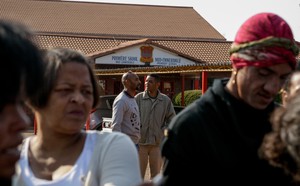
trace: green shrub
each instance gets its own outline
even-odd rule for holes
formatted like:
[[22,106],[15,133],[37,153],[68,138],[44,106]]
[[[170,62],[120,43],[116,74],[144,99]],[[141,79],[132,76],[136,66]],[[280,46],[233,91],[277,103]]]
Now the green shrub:
[[[200,90],[188,90],[184,91],[184,105],[182,106],[186,106],[190,104],[196,100],[197,99],[201,97],[202,93],[202,91]],[[181,106],[181,93],[179,93],[175,95],[173,99],[173,105],[176,106]],[[277,104],[282,104],[281,96],[281,92],[279,92],[275,98],[275,102],[279,103]]]
[[[187,90],[185,91],[184,92],[184,105],[182,106],[186,106],[190,104],[196,100],[197,99],[201,97],[202,91],[200,90]],[[181,93],[178,93],[178,94],[174,96],[173,102],[174,106],[181,106]]]

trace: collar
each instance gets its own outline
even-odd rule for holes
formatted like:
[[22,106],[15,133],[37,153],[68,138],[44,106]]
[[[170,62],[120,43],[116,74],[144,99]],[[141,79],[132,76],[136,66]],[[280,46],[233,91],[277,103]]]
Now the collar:
[[[143,99],[155,99],[153,98],[155,97],[150,97],[147,91],[145,90],[143,93]],[[162,95],[160,91],[158,89],[158,93],[156,97],[155,98],[161,100],[162,100]]]
[[134,96],[132,96],[125,90],[123,90],[123,93],[130,98],[134,98]]
[[155,97],[150,96],[149,92],[147,90],[146,93],[147,94],[149,98],[154,99],[156,99],[158,97],[159,93],[158,91]]

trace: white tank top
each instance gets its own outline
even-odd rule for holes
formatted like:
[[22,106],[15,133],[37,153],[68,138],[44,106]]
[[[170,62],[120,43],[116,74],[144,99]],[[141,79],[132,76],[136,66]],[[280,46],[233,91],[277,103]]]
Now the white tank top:
[[25,143],[23,144],[21,158],[19,162],[20,164],[21,169],[24,170],[22,176],[25,183],[25,185],[32,186],[65,186],[69,185],[76,186],[83,186],[85,182],[85,178],[87,174],[88,170],[89,163],[93,152],[93,148],[95,144],[96,136],[97,135],[91,135],[94,133],[87,133],[87,135],[84,146],[83,150],[76,162],[71,170],[61,177],[55,180],[45,180],[38,178],[35,177],[29,165],[28,156],[29,142],[31,138],[31,137],[25,139]]

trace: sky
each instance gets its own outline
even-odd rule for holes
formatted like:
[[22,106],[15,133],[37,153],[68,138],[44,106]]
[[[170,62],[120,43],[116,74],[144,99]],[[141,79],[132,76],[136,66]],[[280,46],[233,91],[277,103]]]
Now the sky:
[[236,33],[241,24],[247,19],[253,15],[257,13],[264,12],[271,12],[277,14],[287,21],[291,28],[293,32],[295,39],[300,42],[300,0],[71,0],[75,1],[98,2],[115,3],[136,4],[157,5],[177,6],[192,7],[209,23],[221,34],[229,41],[233,41]]

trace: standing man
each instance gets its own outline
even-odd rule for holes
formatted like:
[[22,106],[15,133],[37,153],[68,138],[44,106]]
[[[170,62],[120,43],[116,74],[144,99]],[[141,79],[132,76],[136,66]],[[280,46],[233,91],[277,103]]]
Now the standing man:
[[238,31],[230,51],[230,57],[233,67],[230,79],[223,79],[215,80],[213,86],[199,99],[187,107],[174,118],[169,126],[168,132],[162,147],[162,155],[165,159],[162,181],[162,185],[252,185],[291,185],[291,179],[280,169],[269,165],[267,161],[259,158],[258,151],[265,134],[271,131],[270,116],[275,107],[274,100],[285,80],[295,68],[296,59],[299,49],[295,43],[291,29],[287,22],[277,15],[272,13],[260,13],[251,17],[242,24]]
[[141,138],[139,144],[139,153],[141,172],[142,178],[144,178],[148,162],[149,160],[151,179],[155,176],[160,173],[162,160],[160,150],[160,145],[163,138],[164,130],[168,125],[173,117],[175,116],[175,111],[171,99],[167,95],[163,94],[159,91],[160,81],[160,77],[156,74],[150,74],[146,77],[145,86],[145,91],[140,93],[135,96],[140,112],[141,124]]
[[139,89],[141,83],[137,74],[136,74],[131,71],[126,72],[128,73],[124,73],[121,80],[124,87],[123,91],[116,97],[113,104],[112,117],[112,131],[117,131],[122,132],[128,135],[132,140],[137,147],[138,147],[138,143],[140,138],[140,122],[139,109],[134,97],[136,94],[136,90]]

